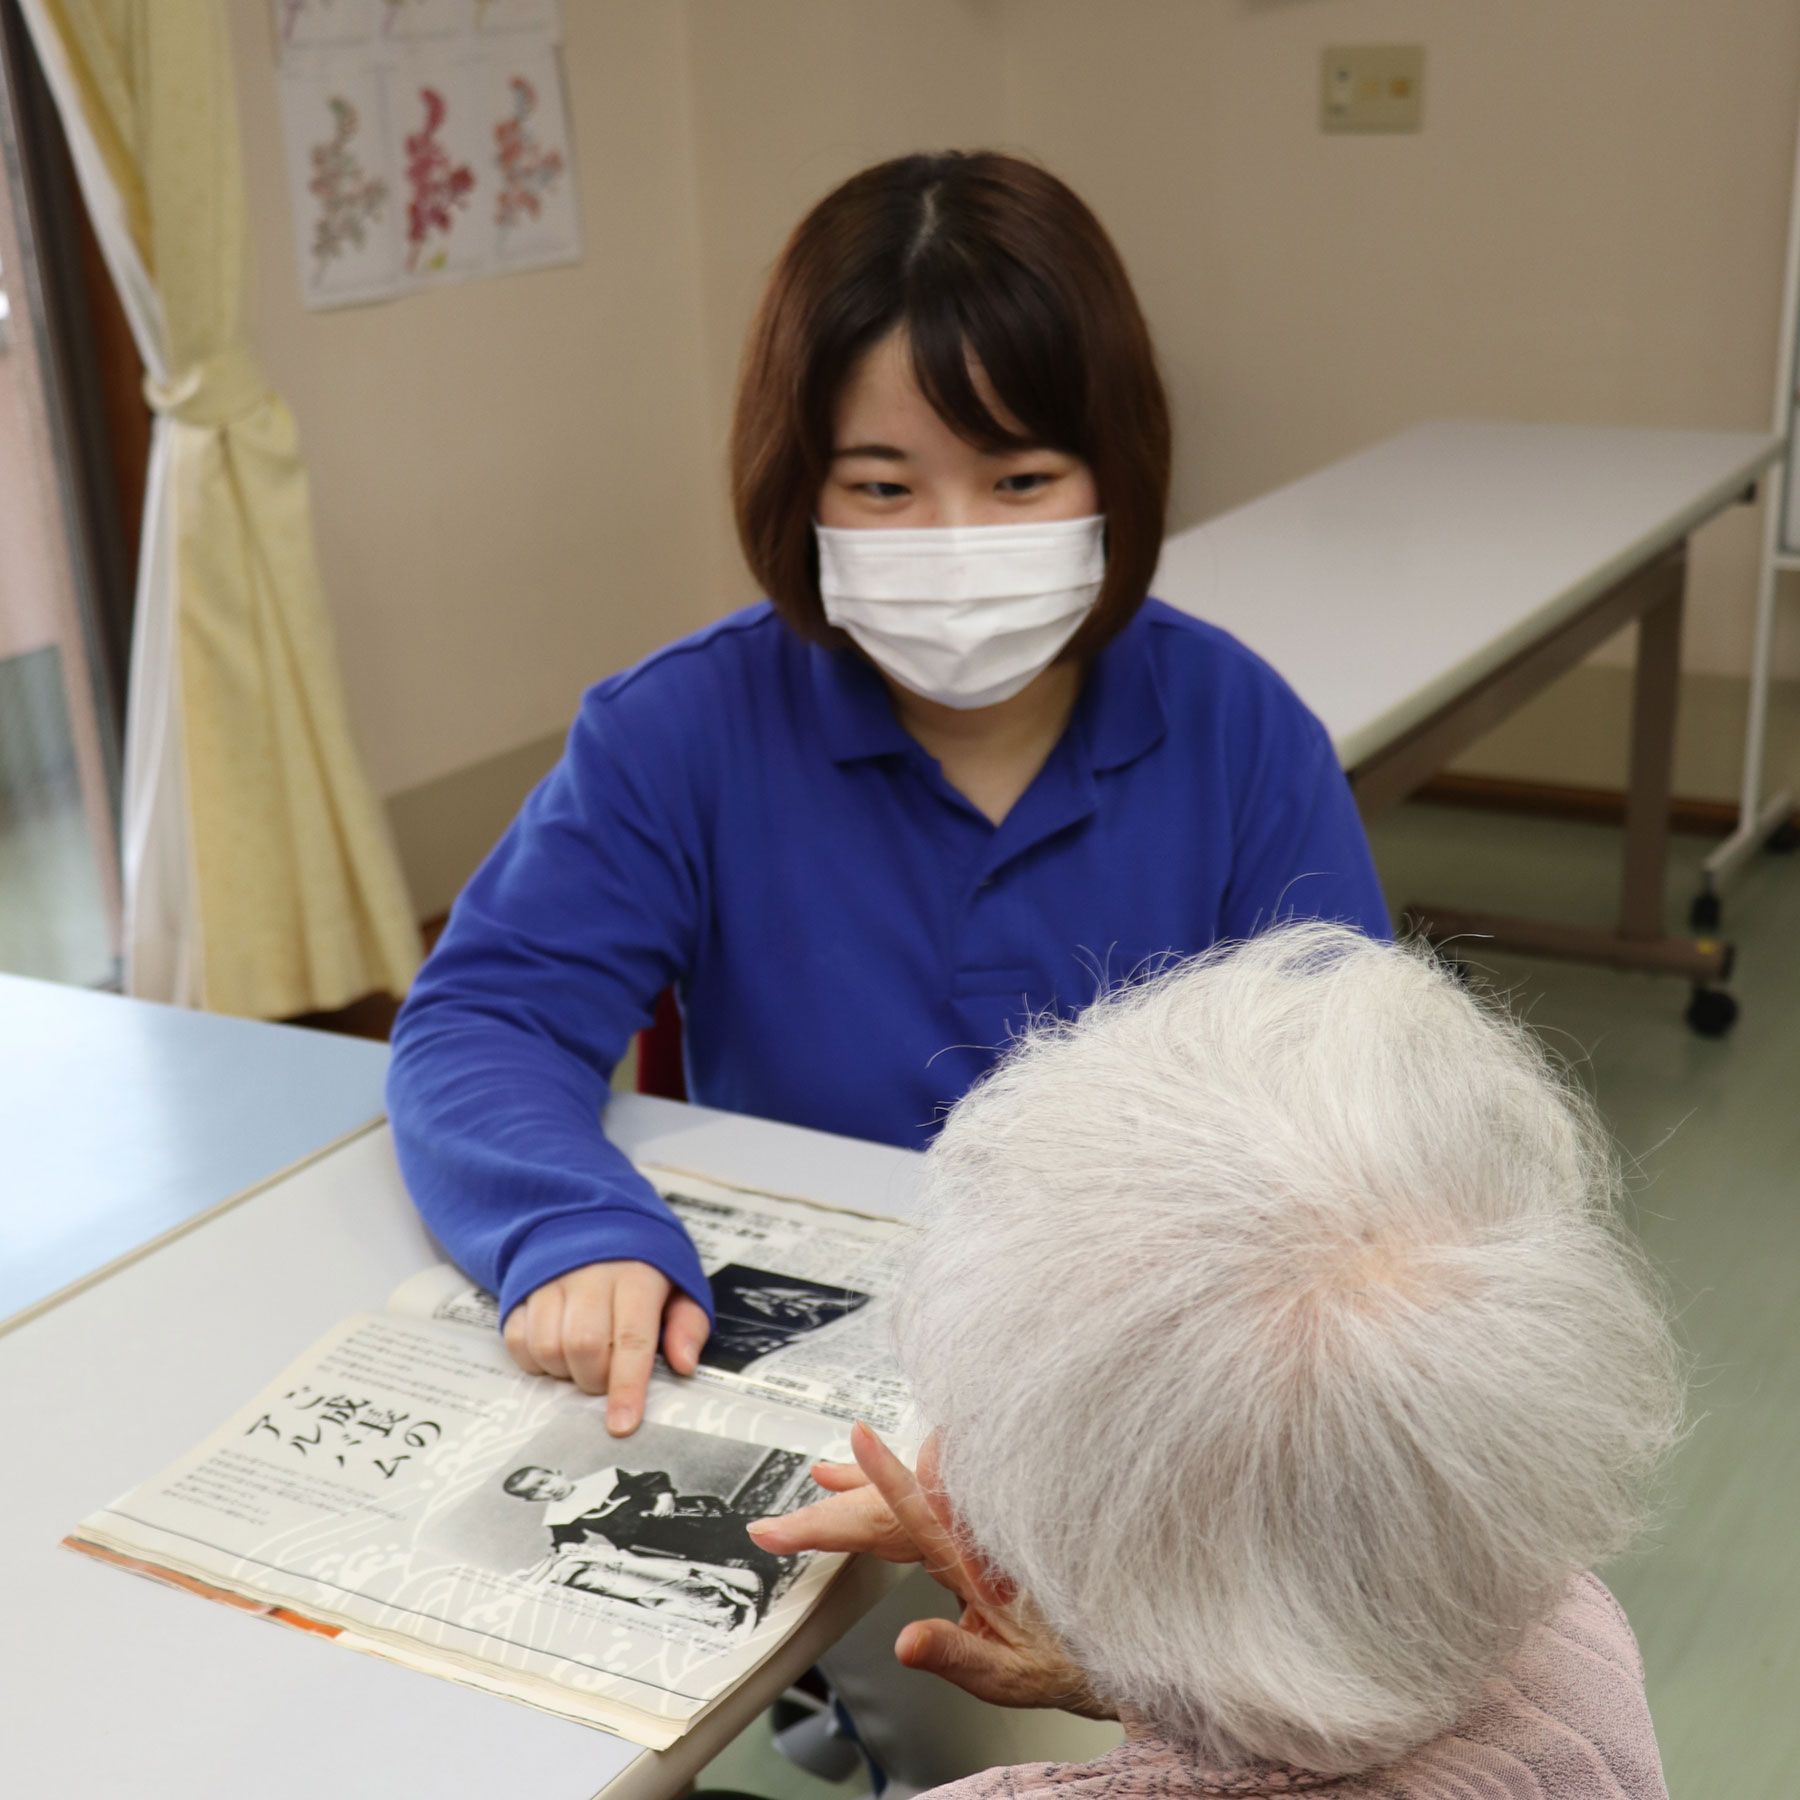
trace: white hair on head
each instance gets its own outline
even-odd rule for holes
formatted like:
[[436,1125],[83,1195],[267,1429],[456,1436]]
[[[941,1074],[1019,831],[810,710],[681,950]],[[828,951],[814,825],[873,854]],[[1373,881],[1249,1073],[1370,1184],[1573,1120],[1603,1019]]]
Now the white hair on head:
[[942,1486],[978,1550],[1033,1598],[1099,1689],[1217,1768],[1265,1760],[1339,1774],[1388,1762],[1451,1726],[1583,1568],[1626,1545],[1642,1524],[1645,1486],[1679,1433],[1684,1375],[1654,1279],[1614,1214],[1621,1178],[1606,1135],[1586,1099],[1520,1024],[1468,992],[1424,951],[1312,922],[1281,927],[1104,998],[1073,1023],[1041,1022],[953,1112],[928,1157],[924,1230],[898,1318],[899,1347],[923,1417],[939,1430]]

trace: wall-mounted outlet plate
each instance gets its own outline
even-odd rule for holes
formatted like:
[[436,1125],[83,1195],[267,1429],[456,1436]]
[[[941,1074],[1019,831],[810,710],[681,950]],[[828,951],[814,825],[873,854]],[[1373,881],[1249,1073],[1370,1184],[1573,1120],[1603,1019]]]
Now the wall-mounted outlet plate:
[[1421,128],[1424,49],[1418,45],[1327,46],[1322,55],[1321,127],[1328,132],[1379,132],[1416,131]]

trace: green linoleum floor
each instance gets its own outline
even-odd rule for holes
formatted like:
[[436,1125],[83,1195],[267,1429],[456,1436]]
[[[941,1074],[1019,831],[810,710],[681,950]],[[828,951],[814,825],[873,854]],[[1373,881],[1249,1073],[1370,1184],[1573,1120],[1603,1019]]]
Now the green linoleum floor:
[[[1730,1037],[1708,1043],[1682,1027],[1683,983],[1569,965],[1471,953],[1566,1054],[1583,1057],[1582,1072],[1625,1150],[1638,1160],[1631,1203],[1636,1228],[1670,1281],[1697,1366],[1692,1434],[1675,1462],[1661,1530],[1644,1550],[1604,1571],[1633,1621],[1645,1658],[1651,1703],[1672,1800],[1790,1800],[1800,1789],[1800,858],[1763,856],[1750,865],[1726,898],[1723,934],[1739,945],[1733,987],[1744,1010]],[[1371,834],[1391,905],[1424,898],[1603,924],[1616,907],[1619,834],[1606,828],[1521,820],[1416,805],[1398,810]],[[1673,839],[1668,923],[1679,930],[1710,841]]]
[[868,1780],[860,1774],[835,1785],[809,1775],[787,1761],[773,1745],[770,1719],[766,1713],[702,1770],[696,1781],[698,1790],[727,1789],[775,1800],[853,1800],[869,1792]]
[[[1701,1041],[1684,1028],[1682,982],[1469,951],[1471,957],[1578,1066],[1635,1165],[1633,1222],[1672,1284],[1698,1370],[1692,1432],[1674,1467],[1662,1524],[1652,1544],[1604,1572],[1638,1631],[1671,1800],[1791,1800],[1800,1790],[1800,857],[1759,857],[1727,895],[1723,933],[1739,945],[1735,988],[1744,1013],[1726,1040]],[[1391,905],[1417,899],[1604,925],[1616,909],[1619,833],[1608,829],[1411,805],[1389,816],[1370,834]],[[763,1720],[703,1772],[700,1787],[734,1787],[778,1800],[844,1800],[863,1784],[833,1788],[800,1775],[774,1753]],[[1680,929],[1709,840],[1673,839],[1668,922]]]

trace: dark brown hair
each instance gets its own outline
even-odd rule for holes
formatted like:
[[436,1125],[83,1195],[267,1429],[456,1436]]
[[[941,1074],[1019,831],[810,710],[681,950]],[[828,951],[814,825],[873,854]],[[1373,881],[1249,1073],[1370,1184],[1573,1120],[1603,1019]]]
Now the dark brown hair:
[[[1064,656],[1089,656],[1126,624],[1144,599],[1160,552],[1169,480],[1171,426],[1149,334],[1119,256],[1094,214],[1066,185],[1030,162],[992,152],[911,155],[864,170],[821,200],[796,228],[773,271],[748,341],[731,443],[733,499],[739,536],[749,564],[787,624],[806,639],[836,646],[848,641],[824,620],[811,521],[833,457],[833,406],[859,359],[898,326],[908,334],[915,377],[931,405],[960,436],[983,449],[1047,447],[1080,457],[1090,467],[1106,522],[1107,572],[1094,609]],[[970,377],[971,355],[1023,432],[1013,433],[991,413]]]

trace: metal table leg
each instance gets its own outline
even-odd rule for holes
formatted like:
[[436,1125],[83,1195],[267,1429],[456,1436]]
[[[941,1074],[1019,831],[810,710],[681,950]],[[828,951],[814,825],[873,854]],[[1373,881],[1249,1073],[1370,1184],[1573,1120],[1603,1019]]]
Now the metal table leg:
[[[1421,903],[1405,911],[1436,944],[1475,939],[1494,949],[1685,977],[1701,985],[1726,979],[1732,962],[1732,947],[1712,939],[1672,936],[1664,931],[1663,910],[1686,565],[1685,544],[1632,575],[1566,629],[1572,650],[1593,636],[1580,630],[1584,618],[1621,623],[1620,609],[1639,619],[1639,646],[1634,681],[1633,718],[1619,925],[1610,931]],[[1709,1029],[1696,1017],[1695,1029]]]

